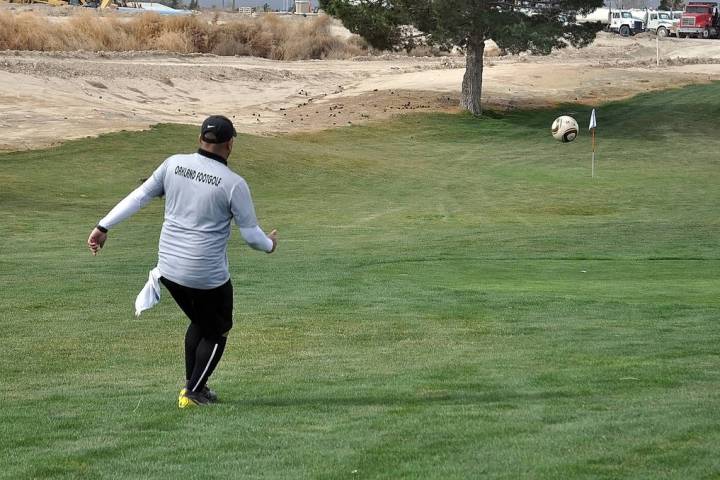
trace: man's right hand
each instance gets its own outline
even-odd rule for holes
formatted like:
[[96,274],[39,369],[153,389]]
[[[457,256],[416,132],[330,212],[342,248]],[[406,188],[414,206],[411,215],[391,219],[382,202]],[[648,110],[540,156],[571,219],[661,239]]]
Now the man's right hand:
[[87,241],[87,244],[93,255],[94,256],[98,254],[100,250],[104,245],[107,238],[107,233],[103,232],[97,228],[94,228],[89,237]]
[[273,229],[268,236],[268,237],[272,242],[272,248],[268,253],[267,251],[268,254],[272,253],[276,250],[278,239],[277,241],[277,237],[278,233],[276,229]]

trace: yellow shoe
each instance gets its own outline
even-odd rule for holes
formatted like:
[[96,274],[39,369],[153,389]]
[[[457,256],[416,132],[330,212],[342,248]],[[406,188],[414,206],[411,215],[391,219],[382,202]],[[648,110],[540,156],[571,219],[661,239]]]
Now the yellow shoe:
[[180,408],[184,408],[188,406],[184,400],[184,398],[187,392],[187,388],[182,388],[179,394],[178,401],[178,407]]
[[[203,387],[202,391],[197,394],[202,396],[206,398],[209,403],[215,403],[219,400],[217,394],[206,385]],[[179,402],[181,397],[185,396],[188,392],[187,388],[182,388],[179,394]]]
[[178,407],[182,409],[183,408],[187,408],[199,406],[203,406],[209,404],[210,402],[203,394],[194,393],[188,392],[185,388],[181,390],[178,400]]
[[178,407],[182,409],[191,407],[198,406],[198,403],[195,402],[191,399],[184,395],[180,395],[178,402]]

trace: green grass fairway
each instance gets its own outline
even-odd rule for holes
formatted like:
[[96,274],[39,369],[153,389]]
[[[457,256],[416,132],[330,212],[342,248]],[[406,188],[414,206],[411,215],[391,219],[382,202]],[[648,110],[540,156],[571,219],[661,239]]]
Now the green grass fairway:
[[[155,263],[163,202],[157,201],[112,231],[103,254],[92,258],[85,245],[90,228],[170,154],[194,151],[197,126],[161,126],[144,133],[116,133],[47,150],[0,155],[0,379],[0,477],[11,479],[468,479],[720,479],[720,134],[720,84],[645,95],[598,109],[598,178],[590,179],[589,109],[582,106],[487,116],[480,121],[465,115],[414,115],[381,124],[277,138],[239,136],[230,163],[251,185],[262,227],[281,231],[279,251],[270,256],[248,249],[235,232],[230,250],[236,322],[224,359],[211,382],[223,403],[201,410],[179,411],[175,401],[183,380],[182,341],[187,322],[166,291],[159,306],[134,319],[133,301]],[[581,138],[566,146],[551,139],[549,127],[556,115],[573,111],[581,126]]]

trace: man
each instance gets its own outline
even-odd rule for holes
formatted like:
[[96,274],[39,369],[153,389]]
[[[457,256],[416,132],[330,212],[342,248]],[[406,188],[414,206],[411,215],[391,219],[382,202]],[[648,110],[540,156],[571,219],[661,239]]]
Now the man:
[[232,151],[236,132],[230,120],[222,116],[211,116],[203,122],[199,139],[200,148],[197,153],[171,156],[164,161],[144,183],[114,207],[93,229],[86,243],[95,256],[104,245],[110,229],[139,210],[153,198],[165,196],[165,214],[159,242],[158,267],[160,279],[190,321],[185,338],[186,386],[180,392],[179,407],[184,408],[211,403],[217,399],[215,393],[207,387],[207,381],[222,357],[232,322],[233,294],[228,267],[227,246],[231,231],[231,219],[237,224],[243,238],[252,248],[270,253],[275,251],[277,244],[277,231],[273,230],[267,237],[258,225],[250,192],[245,180],[227,167],[227,160]]

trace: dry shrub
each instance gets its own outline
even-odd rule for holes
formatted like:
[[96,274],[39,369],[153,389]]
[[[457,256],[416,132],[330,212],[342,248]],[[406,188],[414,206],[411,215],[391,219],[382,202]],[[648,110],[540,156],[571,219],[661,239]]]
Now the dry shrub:
[[355,37],[345,41],[330,34],[331,20],[323,16],[310,19],[283,18],[273,15],[267,15],[257,18],[246,18],[225,24],[206,22],[195,16],[173,17],[163,17],[157,14],[148,13],[132,18],[111,16],[101,17],[94,11],[83,11],[63,23],[55,23],[42,16],[32,13],[14,14],[10,12],[0,12],[0,50],[35,50],[68,51],[81,50],[104,51],[159,50],[183,53],[212,53],[218,55],[248,55],[281,60],[346,58],[362,54],[368,47]]
[[223,56],[229,56],[238,55],[247,56],[252,55],[249,43],[242,38],[242,32],[235,31],[227,28],[215,29],[209,33],[207,43],[207,52]]
[[236,24],[223,24],[221,25],[211,25],[208,31],[206,44],[203,52],[226,56],[239,55],[251,55],[250,44],[246,29],[242,28],[237,28]]
[[141,42],[148,42],[160,36],[160,35],[165,29],[166,22],[164,20],[159,14],[153,13],[143,13],[128,23],[129,28],[132,36]]
[[124,25],[112,18],[99,18],[95,15],[89,13],[75,16],[71,18],[68,24],[64,26],[65,50],[81,50],[104,51],[133,50],[136,46],[136,37],[125,30]]
[[248,55],[269,58],[273,58],[273,53],[277,32],[267,26],[264,18],[262,19],[245,19],[222,25],[213,26],[209,33],[208,52],[220,55]]
[[156,38],[151,42],[152,50],[158,50],[183,53],[192,53],[194,49],[189,37],[181,32],[173,31],[164,31]]
[[206,38],[208,29],[211,28],[207,23],[201,22],[196,16],[179,16],[175,17],[170,17],[165,19],[165,30],[167,31],[179,33],[187,37],[194,49],[205,46],[207,42]]
[[31,13],[23,13],[16,15],[6,12],[0,12],[0,49],[5,50],[51,50],[60,49],[61,45],[56,42],[55,25],[50,24],[46,21],[41,20],[35,15]]
[[274,48],[275,38],[272,32],[264,31],[261,30],[250,39],[251,56],[266,58],[272,58]]
[[329,17],[321,16],[309,20],[294,22],[286,22],[286,28],[282,31],[282,36],[279,40],[275,54],[272,58],[287,60],[316,59],[341,59],[363,54],[363,49],[359,44],[350,42],[334,36],[330,32],[331,21]]
[[138,49],[147,50],[162,50],[181,53],[202,52],[206,42],[205,25],[201,24],[195,17],[161,17],[159,14],[142,14],[136,21],[128,23],[129,28],[138,45]]
[[283,59],[289,60],[310,58],[308,59],[318,59],[325,58],[327,53],[333,44],[333,37],[330,36],[328,30],[328,21],[324,18],[316,18],[306,22],[294,22],[293,28],[291,34],[285,41],[283,48]]

